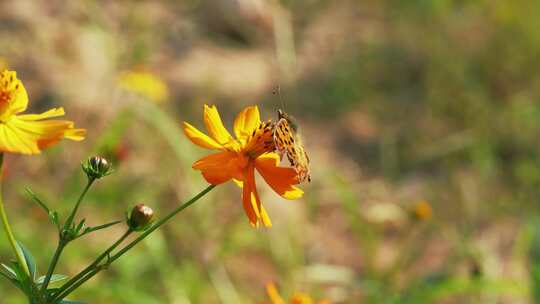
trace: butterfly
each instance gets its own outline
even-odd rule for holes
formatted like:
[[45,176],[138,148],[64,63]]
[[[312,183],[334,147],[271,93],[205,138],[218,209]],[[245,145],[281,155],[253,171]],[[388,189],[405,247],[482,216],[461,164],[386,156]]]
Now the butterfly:
[[297,174],[299,182],[311,181],[309,169],[309,158],[306,152],[305,152],[302,140],[298,133],[298,126],[289,115],[280,109],[278,111],[278,120],[273,129],[273,139],[277,150],[281,158],[286,155],[291,165],[295,170]]

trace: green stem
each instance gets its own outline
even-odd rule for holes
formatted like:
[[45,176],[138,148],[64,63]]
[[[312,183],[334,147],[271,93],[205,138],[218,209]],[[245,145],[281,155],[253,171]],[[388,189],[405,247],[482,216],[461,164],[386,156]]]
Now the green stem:
[[87,184],[85,188],[79,197],[70,215],[66,221],[64,225],[64,230],[69,229],[72,223],[80,205],[83,199],[95,180],[94,178],[89,178]]
[[46,276],[42,285],[40,291],[43,292],[47,289],[49,283],[55,268],[64,249],[67,244],[62,237],[60,237],[59,242],[56,249],[52,260],[49,266]]
[[[71,285],[74,285],[71,287],[77,286],[78,281],[86,275],[96,269],[100,262],[105,258],[125,240],[134,230],[128,229],[118,240],[105,251],[88,266],[80,272],[70,280],[64,284],[60,290],[55,294],[55,298],[62,293],[63,290]],[[71,290],[67,289],[66,292]]]
[[3,179],[1,175],[3,166],[3,157],[4,157],[3,153],[0,153],[0,215],[5,232],[14,254],[20,267],[22,267],[25,273],[30,277],[30,272],[27,264],[21,251],[18,247],[10,225],[8,219],[4,206],[2,195],[2,183]]
[[[132,241],[118,252],[108,259],[107,266],[111,264],[148,236],[154,231],[160,227],[180,212],[193,204],[213,189],[216,185],[210,185],[195,196],[186,202],[177,207],[176,209],[150,227],[149,229],[145,231],[138,237]],[[105,268],[99,267],[95,268],[85,276],[81,278],[78,282],[71,286],[67,286],[67,283],[62,286],[57,293],[53,302],[54,303],[68,296],[69,294],[98,273]]]
[[92,185],[95,179],[89,178],[87,183],[84,189],[80,195],[70,215],[64,224],[63,228],[60,232],[58,245],[55,252],[54,256],[49,265],[47,273],[43,283],[40,290],[42,293],[47,290],[49,284],[53,273],[62,253],[64,249],[71,240],[71,237],[67,236],[67,231],[69,231],[79,207],[88,191]]

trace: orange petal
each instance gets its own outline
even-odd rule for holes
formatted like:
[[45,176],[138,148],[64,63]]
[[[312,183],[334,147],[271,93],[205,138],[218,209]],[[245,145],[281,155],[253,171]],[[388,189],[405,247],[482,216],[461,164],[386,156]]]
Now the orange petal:
[[211,137],[219,143],[223,145],[233,140],[232,136],[230,134],[224,126],[221,119],[216,107],[212,106],[204,105],[204,122],[209,133]]
[[[244,181],[243,186],[242,199],[243,203],[243,207],[246,214],[248,218],[250,223],[253,227],[257,227],[258,225],[258,218],[256,210],[253,207],[251,193],[250,183]],[[247,179],[247,175],[246,178],[244,179]],[[248,168],[249,170],[249,165]]]
[[255,129],[259,126],[260,122],[260,116],[259,111],[257,106],[249,106],[251,107],[246,107],[243,111],[238,114],[234,122],[234,130],[235,134],[238,139],[244,138],[250,135],[253,131]]
[[278,167],[279,161],[279,156],[275,153],[266,153],[255,160],[255,166],[263,178],[273,190],[284,198],[293,200],[302,197],[304,191],[292,185],[298,184],[297,174],[293,168]]
[[204,178],[211,184],[217,185],[225,182],[242,174],[240,172],[239,160],[236,153],[227,151],[209,155],[199,160],[193,164],[193,168],[201,171]]
[[195,144],[204,148],[211,149],[215,149],[222,150],[223,146],[218,143],[213,139],[200,131],[190,124],[186,122],[183,122],[183,130],[186,136]]
[[254,169],[251,164],[247,172],[247,176],[246,183],[248,183],[252,193],[251,202],[252,206],[256,213],[258,219],[262,222],[265,227],[271,227],[272,224],[268,215],[266,211],[262,205],[256,186],[254,174]]

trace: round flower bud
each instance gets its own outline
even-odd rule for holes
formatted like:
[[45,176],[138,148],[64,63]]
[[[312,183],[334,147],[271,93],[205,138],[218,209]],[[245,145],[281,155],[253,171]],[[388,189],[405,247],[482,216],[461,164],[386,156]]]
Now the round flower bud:
[[152,221],[154,215],[154,211],[149,207],[141,203],[137,205],[133,208],[128,216],[127,222],[129,227],[133,230],[138,231],[145,230],[149,226]]
[[98,179],[108,175],[111,173],[111,167],[109,162],[105,158],[98,156],[93,156],[88,159],[86,163],[82,165],[84,171],[87,175],[89,179]]

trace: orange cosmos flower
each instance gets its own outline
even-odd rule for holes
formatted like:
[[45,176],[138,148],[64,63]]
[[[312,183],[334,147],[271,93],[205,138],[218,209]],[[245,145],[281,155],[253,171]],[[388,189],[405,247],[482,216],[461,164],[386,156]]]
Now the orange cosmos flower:
[[242,197],[244,210],[252,226],[256,227],[261,223],[267,227],[271,227],[271,222],[262,204],[256,187],[255,174],[255,169],[275,192],[287,199],[297,199],[303,195],[303,191],[295,186],[298,182],[297,174],[293,168],[278,167],[280,157],[274,152],[275,148],[273,141],[272,129],[273,125],[271,121],[261,122],[258,108],[254,106],[248,107],[238,114],[234,122],[234,138],[223,125],[219,114],[215,106],[204,105],[204,122],[210,136],[203,133],[188,123],[184,121],[183,129],[187,137],[195,144],[204,148],[220,151],[207,156],[195,162],[193,168],[200,171],[205,179],[210,183],[216,185],[234,179],[243,189]]
[[[267,293],[269,297],[271,302],[266,304],[285,304],[287,303],[280,295],[276,287],[273,283],[266,284]],[[308,295],[303,293],[295,292],[288,302],[291,304],[315,304],[316,302]],[[322,300],[317,303],[320,304],[330,304],[329,300]]]
[[63,120],[43,120],[45,119],[64,115],[64,108],[55,108],[40,114],[36,114],[16,115],[26,110],[28,102],[28,95],[21,81],[17,79],[16,72],[5,70],[0,75],[0,152],[6,152],[26,154],[38,154],[45,148],[55,144],[64,138],[78,141],[83,139],[87,130],[81,129],[74,129],[74,122]]

